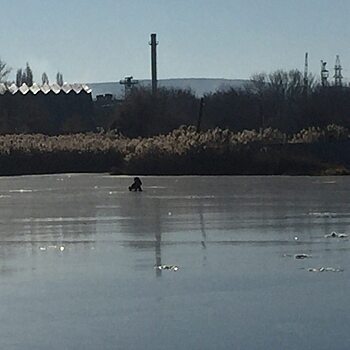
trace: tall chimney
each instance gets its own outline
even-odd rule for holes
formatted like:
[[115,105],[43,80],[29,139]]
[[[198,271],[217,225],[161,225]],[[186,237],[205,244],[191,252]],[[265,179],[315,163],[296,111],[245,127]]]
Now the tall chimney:
[[155,94],[157,90],[157,53],[156,48],[158,44],[158,43],[156,40],[156,34],[151,34],[151,39],[150,43],[151,47],[151,64],[152,84],[152,93]]

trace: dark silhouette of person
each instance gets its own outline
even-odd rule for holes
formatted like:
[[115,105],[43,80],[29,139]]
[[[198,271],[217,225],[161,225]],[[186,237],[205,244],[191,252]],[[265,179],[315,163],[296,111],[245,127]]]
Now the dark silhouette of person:
[[142,183],[139,177],[135,177],[134,180],[134,181],[130,187],[129,185],[129,191],[142,191],[141,184],[142,186]]

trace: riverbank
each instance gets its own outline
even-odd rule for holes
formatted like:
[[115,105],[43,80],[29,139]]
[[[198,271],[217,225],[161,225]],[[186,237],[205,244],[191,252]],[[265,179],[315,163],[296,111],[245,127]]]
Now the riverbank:
[[350,164],[350,142],[348,136],[343,133],[334,138],[334,127],[331,138],[321,130],[311,130],[309,137],[304,133],[290,137],[276,130],[268,129],[257,131],[244,131],[240,133],[217,129],[197,133],[193,127],[183,127],[168,134],[147,138],[130,139],[113,133],[63,135],[51,137],[39,134],[31,135],[0,135],[0,175],[13,175],[79,172],[108,172],[112,174],[173,175],[347,175]]

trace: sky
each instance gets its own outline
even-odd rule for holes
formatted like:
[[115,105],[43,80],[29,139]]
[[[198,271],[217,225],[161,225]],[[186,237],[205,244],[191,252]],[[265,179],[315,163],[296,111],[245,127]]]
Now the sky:
[[150,79],[150,33],[156,33],[159,43],[157,47],[158,59],[158,79],[175,78],[210,78],[249,79],[254,73],[269,72],[279,69],[303,69],[305,52],[309,52],[309,70],[319,75],[321,59],[328,62],[328,68],[332,76],[336,54],[340,55],[344,76],[350,79],[350,46],[348,42],[350,35],[350,0],[345,0],[57,0],[0,0],[1,6],[0,37],[0,58],[13,69],[12,80],[16,71],[28,62],[33,70],[35,80],[41,82],[41,73],[46,72],[52,82],[58,71],[62,72],[66,82],[98,82],[117,81],[130,75],[137,79]]

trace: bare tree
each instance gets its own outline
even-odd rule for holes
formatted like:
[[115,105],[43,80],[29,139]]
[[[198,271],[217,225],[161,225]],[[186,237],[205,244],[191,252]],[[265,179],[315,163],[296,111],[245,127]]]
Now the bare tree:
[[33,73],[30,67],[28,61],[26,64],[25,73],[26,77],[26,81],[25,81],[27,85],[28,86],[32,86],[33,84]]
[[23,79],[23,72],[21,68],[17,70],[16,77],[16,83],[17,87],[20,87],[22,85]]
[[63,81],[63,74],[59,72],[58,72],[56,76],[56,82],[59,86],[63,86],[64,82]]
[[[293,96],[302,94],[304,90],[304,79],[303,75],[299,70],[295,69],[295,70],[286,71],[282,70],[277,70],[269,74],[262,73],[256,74],[251,77],[251,81],[253,88],[254,92],[261,94],[264,92],[269,91],[274,93],[280,95],[280,97]],[[308,89],[312,90],[315,86],[315,79],[313,75],[309,73],[308,78]]]
[[11,67],[10,69],[5,62],[1,59],[0,60],[0,82],[5,82],[8,75],[11,71]]
[[24,82],[29,87],[33,85],[33,75],[32,71],[28,62],[26,64],[26,68],[22,69],[23,68],[18,69],[16,75],[16,84],[19,88]]
[[46,73],[45,71],[42,75],[42,85],[49,84],[49,79],[47,74]]

